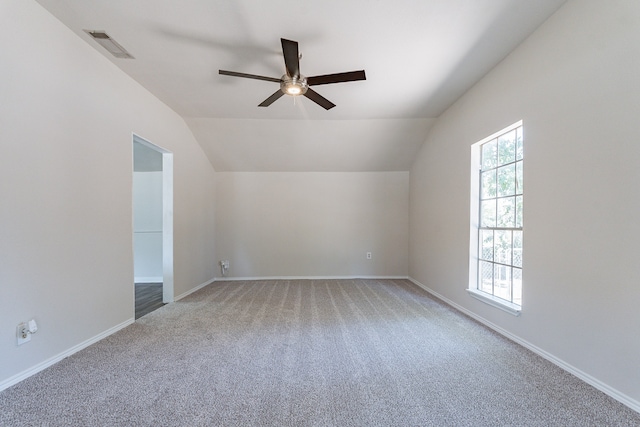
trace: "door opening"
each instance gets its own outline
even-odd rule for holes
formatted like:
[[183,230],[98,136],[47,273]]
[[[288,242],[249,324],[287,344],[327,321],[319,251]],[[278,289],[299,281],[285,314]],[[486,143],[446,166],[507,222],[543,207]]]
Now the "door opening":
[[134,275],[135,315],[136,319],[154,310],[167,303],[173,302],[174,297],[173,268],[173,157],[172,153],[133,134],[133,223]]

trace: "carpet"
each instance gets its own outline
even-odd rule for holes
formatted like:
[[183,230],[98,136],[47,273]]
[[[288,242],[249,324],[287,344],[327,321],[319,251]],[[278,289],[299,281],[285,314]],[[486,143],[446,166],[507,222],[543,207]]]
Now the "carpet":
[[639,426],[640,415],[556,366],[463,315],[406,280],[295,280],[271,281],[216,282],[179,301],[156,310],[122,330],[0,393],[0,425],[5,426],[576,426]]

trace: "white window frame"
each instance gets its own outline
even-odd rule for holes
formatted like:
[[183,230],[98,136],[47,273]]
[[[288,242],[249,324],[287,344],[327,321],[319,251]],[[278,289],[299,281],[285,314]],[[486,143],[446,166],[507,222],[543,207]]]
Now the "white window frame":
[[522,120],[521,120],[479,141],[471,146],[471,162],[470,213],[470,235],[469,258],[469,285],[467,290],[469,295],[483,302],[517,316],[521,314],[521,306],[478,289],[479,247],[481,185],[480,181],[481,161],[481,149],[482,145],[497,138],[502,135],[524,125]]

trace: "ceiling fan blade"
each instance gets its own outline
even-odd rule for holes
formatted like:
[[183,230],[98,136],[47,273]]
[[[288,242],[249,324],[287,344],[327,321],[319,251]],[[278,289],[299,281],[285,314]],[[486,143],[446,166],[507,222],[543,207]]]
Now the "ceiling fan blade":
[[281,41],[283,52],[286,70],[288,76],[297,78],[300,76],[299,65],[299,55],[298,44],[297,42],[281,38]]
[[278,91],[277,91],[259,105],[261,107],[266,107],[270,105],[279,98],[285,94],[279,89]]
[[308,86],[319,85],[346,82],[362,80],[366,80],[365,72],[363,69],[359,71],[355,71],[340,73],[317,76],[309,77],[307,79]]
[[335,107],[335,104],[320,95],[316,92],[309,88],[308,88],[304,96],[321,106],[327,110],[331,109],[331,108]]
[[281,79],[263,76],[243,73],[236,72],[223,70],[219,70],[219,74],[237,77],[248,78],[268,81],[280,83]]

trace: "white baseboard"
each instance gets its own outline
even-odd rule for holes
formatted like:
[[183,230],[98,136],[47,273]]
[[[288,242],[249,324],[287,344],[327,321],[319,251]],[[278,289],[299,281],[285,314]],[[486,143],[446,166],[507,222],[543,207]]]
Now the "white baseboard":
[[471,311],[461,306],[449,299],[434,291],[425,285],[410,277],[407,277],[410,281],[437,298],[495,331],[514,342],[528,349],[566,371],[572,374],[635,411],[640,413],[640,402],[623,393],[622,393],[599,380],[568,363],[548,352],[525,340],[511,333]]
[[97,342],[134,323],[135,319],[132,318],[103,332],[52,357],[28,369],[0,382],[0,391],[4,390],[45,369],[60,361]]
[[408,280],[409,276],[371,276],[355,275],[353,276],[281,276],[237,277],[216,277],[214,281],[247,281],[270,280],[352,280],[356,279],[391,280]]
[[162,283],[164,279],[163,279],[162,275],[157,277],[135,277],[134,279],[134,283]]
[[207,286],[217,280],[216,278],[213,278],[183,293],[176,297],[174,297],[174,302],[179,300],[203,288]]
[[[107,330],[102,333],[95,336],[38,364],[5,380],[0,382],[0,391],[10,387],[60,361],[85,348],[134,323],[136,319],[130,319]],[[212,279],[180,295],[173,300],[176,301],[212,283],[216,279]],[[136,283],[155,283],[162,282],[162,277],[157,280],[154,278],[136,278]],[[148,281],[143,281],[139,279],[151,279]]]

